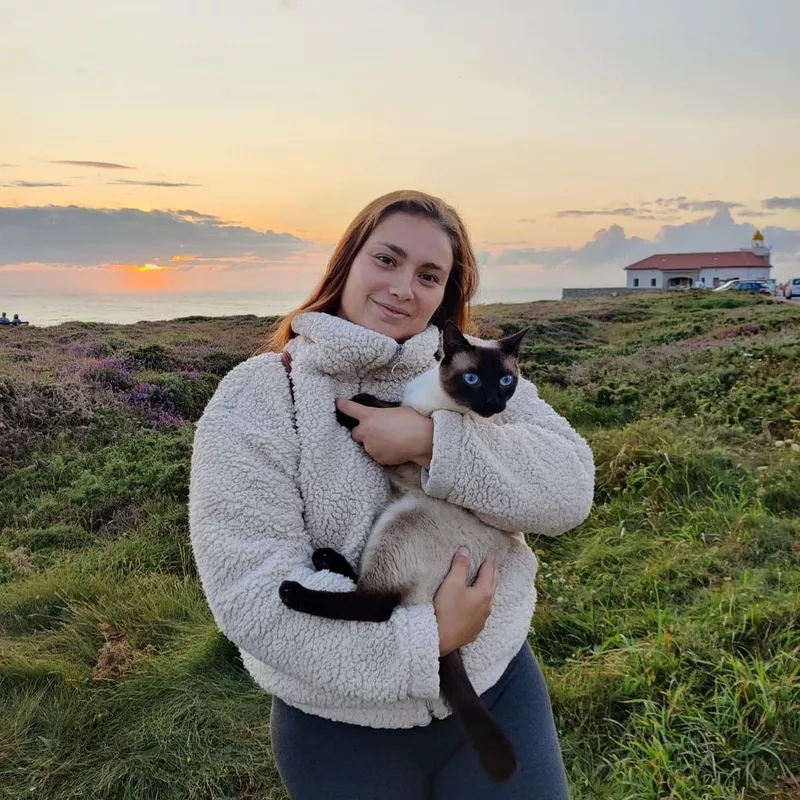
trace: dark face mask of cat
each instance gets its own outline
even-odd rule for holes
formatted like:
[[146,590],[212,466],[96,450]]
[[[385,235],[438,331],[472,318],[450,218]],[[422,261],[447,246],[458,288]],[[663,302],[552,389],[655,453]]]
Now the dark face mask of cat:
[[440,378],[443,389],[459,404],[483,417],[490,417],[504,410],[508,401],[514,393],[518,382],[518,371],[517,362],[520,344],[527,331],[523,330],[502,339],[484,344],[473,344],[466,339],[456,325],[447,322],[443,331],[442,349],[443,355],[440,365]]

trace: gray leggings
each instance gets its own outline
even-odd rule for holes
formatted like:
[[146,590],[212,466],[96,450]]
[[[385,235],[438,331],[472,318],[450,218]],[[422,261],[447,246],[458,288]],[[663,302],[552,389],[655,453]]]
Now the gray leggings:
[[274,697],[271,716],[272,745],[279,772],[293,800],[500,800],[568,800],[569,794],[546,684],[530,648],[526,643],[511,662],[501,679],[481,697],[515,746],[520,768],[508,784],[496,785],[485,776],[472,749],[465,743],[459,725],[451,716],[422,727],[407,729],[375,729],[331,721],[301,712]]

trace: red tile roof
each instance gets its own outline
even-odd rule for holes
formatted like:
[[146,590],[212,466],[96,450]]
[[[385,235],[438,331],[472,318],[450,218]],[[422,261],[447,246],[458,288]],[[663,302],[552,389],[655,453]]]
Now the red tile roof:
[[770,266],[764,257],[748,251],[665,254],[656,254],[628,266],[624,269],[637,270],[693,270],[716,267],[729,268],[760,267]]

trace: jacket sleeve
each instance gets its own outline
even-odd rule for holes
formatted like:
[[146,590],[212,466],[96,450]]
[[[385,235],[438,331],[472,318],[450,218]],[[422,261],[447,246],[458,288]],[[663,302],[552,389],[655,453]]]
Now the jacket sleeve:
[[587,518],[593,502],[595,468],[593,455],[587,443],[554,409],[541,399],[532,382],[522,379],[503,413],[496,419],[484,419],[472,414],[464,415],[451,411],[433,412],[434,430],[433,454],[428,471],[423,471],[422,486],[427,494],[468,509],[483,521],[502,530],[556,536],[574,528]]
[[353,622],[325,619],[290,610],[279,599],[278,588],[283,580],[294,580],[309,588],[333,591],[352,591],[352,580],[327,571],[315,571],[311,562],[312,544],[304,526],[303,506],[298,487],[299,447],[293,425],[293,412],[286,376],[276,354],[254,357],[235,368],[223,379],[197,425],[192,459],[189,504],[190,538],[203,589],[217,625],[228,638],[248,654],[279,671],[332,695],[370,703],[399,701],[408,697],[431,699],[438,697],[438,631],[432,604],[398,607],[386,623]]

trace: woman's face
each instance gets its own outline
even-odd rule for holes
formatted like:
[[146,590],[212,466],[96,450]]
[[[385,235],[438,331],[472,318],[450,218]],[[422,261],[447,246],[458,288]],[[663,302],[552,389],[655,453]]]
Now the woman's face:
[[423,331],[440,305],[452,266],[453,254],[449,237],[437,223],[425,218],[398,212],[385,218],[375,229],[353,261],[343,291],[339,315],[354,323],[403,341]]

